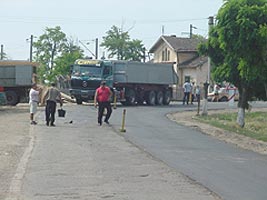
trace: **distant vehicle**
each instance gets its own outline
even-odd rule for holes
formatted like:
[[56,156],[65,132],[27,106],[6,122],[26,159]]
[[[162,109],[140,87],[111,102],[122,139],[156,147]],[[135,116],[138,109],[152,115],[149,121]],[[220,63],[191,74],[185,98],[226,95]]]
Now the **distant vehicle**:
[[6,105],[7,101],[6,103],[6,96],[3,90],[4,90],[3,87],[0,86],[0,105]]
[[1,60],[0,63],[0,85],[5,93],[6,98],[8,106],[9,105],[15,105],[21,102],[27,102],[29,99],[28,94],[31,87],[32,83],[36,81],[34,75],[36,72],[37,63],[26,61]]
[[[230,100],[232,98],[234,98],[235,101],[238,101],[239,96],[238,93],[238,89],[236,88],[229,88],[221,87],[218,92],[219,96],[218,97],[218,101],[221,102],[226,102]],[[213,90],[212,92],[208,93],[208,101],[214,102],[215,100],[215,95]],[[233,92],[228,92],[231,91]]]
[[106,81],[107,87],[108,85],[116,96],[117,101],[122,103],[124,105],[129,105],[142,104],[145,102],[149,105],[168,105],[172,98],[172,86],[177,83],[178,78],[171,63],[166,64],[158,63],[146,63],[130,61],[106,60],[98,60],[78,59],[72,67],[70,95],[76,99],[77,104],[80,104],[84,101],[93,100],[96,88],[99,87],[101,81]]

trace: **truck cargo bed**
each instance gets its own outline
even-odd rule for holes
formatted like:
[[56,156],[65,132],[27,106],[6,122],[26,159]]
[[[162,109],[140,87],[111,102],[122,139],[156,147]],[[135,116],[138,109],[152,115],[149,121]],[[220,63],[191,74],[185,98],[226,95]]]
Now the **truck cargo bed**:
[[114,67],[113,71],[114,77],[114,82],[123,83],[149,84],[160,84],[169,85],[176,84],[178,80],[177,76],[173,69],[173,65],[171,64],[150,63],[130,62],[123,61],[119,62],[114,62]]

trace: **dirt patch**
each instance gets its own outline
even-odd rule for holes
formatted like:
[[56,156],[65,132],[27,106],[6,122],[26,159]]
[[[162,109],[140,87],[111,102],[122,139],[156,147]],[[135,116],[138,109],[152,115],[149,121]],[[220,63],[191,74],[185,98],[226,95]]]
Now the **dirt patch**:
[[[267,142],[260,141],[241,135],[237,134],[233,132],[226,131],[222,129],[215,127],[212,126],[208,124],[202,123],[193,118],[196,116],[196,112],[190,111],[186,111],[188,112],[180,112],[168,114],[167,117],[172,120],[177,122],[178,124],[193,128],[199,130],[201,133],[209,135],[218,139],[225,142],[230,143],[242,148],[254,151],[255,152],[265,155],[267,155]],[[208,111],[208,114],[220,113],[224,112],[237,112],[237,110],[233,109],[227,109],[225,110],[216,110]],[[255,111],[266,111],[267,113],[267,108],[262,108],[258,109],[256,108],[252,110]]]

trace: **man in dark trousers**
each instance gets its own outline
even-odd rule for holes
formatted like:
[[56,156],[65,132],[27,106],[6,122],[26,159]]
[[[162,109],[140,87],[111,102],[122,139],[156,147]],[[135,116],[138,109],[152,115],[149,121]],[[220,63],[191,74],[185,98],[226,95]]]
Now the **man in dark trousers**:
[[55,126],[54,121],[55,123],[55,119],[56,105],[58,99],[60,103],[60,106],[62,106],[63,102],[62,100],[60,91],[55,87],[55,83],[52,83],[50,88],[48,90],[45,95],[46,103],[46,107],[45,111],[46,117],[46,125],[49,126]]
[[98,123],[101,127],[102,123],[102,119],[105,107],[107,110],[107,111],[104,122],[107,124],[109,124],[109,121],[108,121],[111,115],[112,111],[111,105],[110,103],[110,99],[112,95],[112,92],[109,87],[106,86],[106,82],[104,81],[102,81],[99,88],[97,88],[95,93],[94,100],[94,106],[97,107],[97,102],[98,104]]

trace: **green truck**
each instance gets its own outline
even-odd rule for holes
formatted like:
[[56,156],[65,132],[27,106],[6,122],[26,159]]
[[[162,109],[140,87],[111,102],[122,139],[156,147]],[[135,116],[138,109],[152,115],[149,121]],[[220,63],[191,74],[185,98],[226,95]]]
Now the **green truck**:
[[76,99],[77,104],[82,104],[82,102],[86,102],[93,100],[96,88],[99,87],[101,81],[106,81],[106,83],[111,89],[117,101],[122,103],[124,105],[146,104],[151,105],[168,105],[172,99],[173,90],[172,88],[178,81],[177,75],[173,68],[173,63],[146,63],[130,61],[105,60],[78,59],[71,68],[71,86],[70,93],[72,97]]

